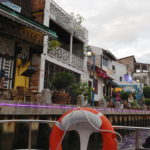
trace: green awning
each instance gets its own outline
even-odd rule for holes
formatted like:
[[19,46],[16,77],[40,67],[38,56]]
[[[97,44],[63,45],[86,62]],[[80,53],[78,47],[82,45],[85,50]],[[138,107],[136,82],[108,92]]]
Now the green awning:
[[16,12],[10,8],[7,7],[1,4],[0,5],[0,13],[1,15],[6,17],[12,20],[14,20],[14,21],[24,25],[37,31],[49,36],[53,38],[58,38],[57,34],[53,31],[51,30],[47,27],[46,26],[32,20],[24,16],[17,12]]

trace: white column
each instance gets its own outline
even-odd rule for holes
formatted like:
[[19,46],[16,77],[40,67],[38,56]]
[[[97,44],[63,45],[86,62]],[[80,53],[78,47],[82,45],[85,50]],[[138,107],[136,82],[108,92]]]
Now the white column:
[[41,92],[43,90],[44,86],[44,82],[45,68],[45,55],[41,54],[41,59],[40,68],[40,72],[39,85],[39,92]]
[[140,66],[140,72],[143,72],[141,63]]
[[[39,92],[41,92],[43,90],[44,86],[44,82],[45,68],[45,56],[47,55],[48,45],[48,36],[44,36],[43,43],[43,54],[41,54],[41,60],[40,67],[40,71],[39,86]],[[48,27],[49,27],[50,15],[50,6],[51,0],[45,0],[44,16],[43,24]]]
[[50,15],[50,6],[51,0],[45,0],[45,4],[44,13],[44,18],[43,23],[44,25],[49,27]]
[[74,32],[73,30],[70,36],[70,64],[72,64],[72,56],[73,44],[73,38]]

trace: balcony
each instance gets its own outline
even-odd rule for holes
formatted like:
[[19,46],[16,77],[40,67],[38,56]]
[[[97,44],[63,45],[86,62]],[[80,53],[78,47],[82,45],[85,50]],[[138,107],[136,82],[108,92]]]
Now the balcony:
[[48,52],[48,56],[52,57],[56,59],[57,59],[57,60],[72,66],[73,67],[82,71],[83,69],[83,59],[82,59],[79,57],[73,54],[72,55],[72,62],[70,62],[70,52],[67,51],[62,48],[61,49],[60,47],[53,50]]
[[53,1],[52,1],[50,5],[50,18],[56,23],[66,30],[67,32],[72,33],[72,31],[75,31],[75,35],[74,36],[83,42],[86,42],[87,38],[87,30],[74,20],[73,19],[70,15],[66,12],[58,5]]

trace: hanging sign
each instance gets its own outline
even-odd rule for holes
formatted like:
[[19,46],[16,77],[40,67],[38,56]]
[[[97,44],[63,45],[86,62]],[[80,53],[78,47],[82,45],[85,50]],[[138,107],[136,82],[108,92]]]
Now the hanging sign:
[[4,0],[0,0],[1,3],[6,6],[14,10],[15,10],[15,11],[20,13],[21,11],[21,7],[7,0],[8,1]]

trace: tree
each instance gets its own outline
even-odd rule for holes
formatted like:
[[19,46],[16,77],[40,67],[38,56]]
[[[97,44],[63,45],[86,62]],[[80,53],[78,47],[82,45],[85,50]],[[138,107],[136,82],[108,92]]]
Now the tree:
[[147,86],[143,88],[143,93],[145,98],[150,98],[150,87]]

